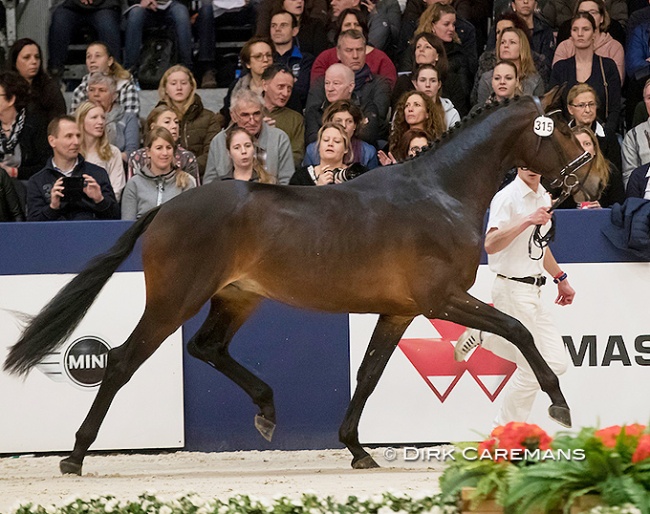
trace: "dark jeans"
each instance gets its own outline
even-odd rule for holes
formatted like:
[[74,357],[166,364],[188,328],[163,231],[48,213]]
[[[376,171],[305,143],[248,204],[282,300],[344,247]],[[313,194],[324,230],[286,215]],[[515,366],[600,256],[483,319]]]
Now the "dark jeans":
[[191,69],[192,65],[192,47],[191,26],[188,9],[176,0],[167,9],[155,11],[136,6],[127,13],[124,50],[124,67],[131,70],[138,62],[142,45],[143,31],[145,27],[168,24],[174,27],[176,34],[177,51],[180,63]]
[[99,9],[94,11],[84,10],[77,10],[62,6],[58,6],[53,12],[48,37],[48,46],[49,54],[48,69],[56,74],[61,75],[68,55],[68,48],[75,33],[82,26],[87,24],[93,27],[97,33],[98,40],[105,42],[112,54],[118,59],[121,54],[120,27],[120,11],[113,9]]

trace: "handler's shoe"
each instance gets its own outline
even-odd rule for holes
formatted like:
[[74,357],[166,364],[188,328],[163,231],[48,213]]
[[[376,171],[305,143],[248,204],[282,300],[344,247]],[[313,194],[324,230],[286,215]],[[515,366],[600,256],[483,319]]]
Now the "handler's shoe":
[[481,345],[482,341],[482,334],[479,330],[471,328],[467,328],[459,338],[454,349],[454,359],[459,362],[464,361],[468,353],[473,349]]

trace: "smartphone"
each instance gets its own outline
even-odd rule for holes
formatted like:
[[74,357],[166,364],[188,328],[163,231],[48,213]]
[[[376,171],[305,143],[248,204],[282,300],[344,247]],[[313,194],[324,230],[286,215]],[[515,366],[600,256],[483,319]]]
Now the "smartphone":
[[72,202],[81,200],[84,194],[83,190],[85,183],[85,179],[82,177],[63,177],[63,183],[64,191],[63,189],[64,199],[68,202]]

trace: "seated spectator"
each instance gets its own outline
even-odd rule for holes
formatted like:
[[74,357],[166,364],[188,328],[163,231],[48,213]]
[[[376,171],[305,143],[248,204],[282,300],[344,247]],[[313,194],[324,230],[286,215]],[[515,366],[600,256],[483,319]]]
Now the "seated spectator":
[[192,67],[192,39],[190,18],[187,7],[180,0],[127,0],[128,8],[125,15],[124,67],[128,70],[133,71],[139,63],[140,54],[142,47],[143,32],[145,27],[153,26],[170,25],[176,36],[176,50],[180,63],[188,67]]
[[232,176],[223,177],[224,180],[232,179],[250,182],[269,183],[276,183],[276,178],[268,173],[264,167],[264,163],[259,160],[253,137],[243,128],[236,125],[233,125],[226,130],[226,144],[229,156],[232,162],[233,168]]
[[[534,64],[528,40],[524,32],[516,28],[506,28],[501,32],[496,55],[498,60],[508,60],[514,63],[518,69],[518,77],[523,95],[540,96],[545,92],[545,87],[543,81],[537,71]],[[479,81],[477,99],[478,104],[483,105],[492,93],[492,78],[493,70],[484,72]]]
[[547,62],[552,62],[555,51],[555,37],[552,28],[542,16],[538,14],[536,0],[513,0],[511,3],[512,10],[526,23],[531,39],[531,48],[532,50],[545,56]]
[[[359,107],[349,100],[339,100],[330,104],[325,111],[322,120],[323,124],[330,122],[339,124],[345,128],[349,138],[351,151],[347,153],[344,159],[344,164],[349,165],[358,162],[368,169],[372,169],[378,166],[377,155],[377,151],[375,147],[358,138],[357,133],[362,123],[362,113]],[[320,159],[317,142],[313,142],[308,145],[305,153],[305,157],[302,163],[303,166],[316,165],[320,163]]]
[[[625,76],[625,55],[623,47],[621,43],[617,41],[607,32],[610,24],[610,18],[605,7],[604,0],[579,0],[576,5],[576,13],[590,13],[596,22],[594,49],[595,54],[604,57],[610,58],[616,63],[622,84]],[[569,38],[558,44],[553,60],[553,64],[560,60],[566,59],[575,55],[575,47],[573,39]]]
[[[27,108],[31,115],[42,117],[45,127],[54,117],[66,114],[66,104],[58,82],[50,78],[43,68],[41,47],[30,38],[23,38],[14,42],[9,51],[9,68],[21,75],[28,82],[30,95]],[[43,130],[43,142],[45,143],[46,130]]]
[[[51,150],[47,142],[47,128],[42,117],[34,115],[27,110],[29,98],[29,85],[20,75],[12,71],[0,71],[0,166],[10,177],[25,181],[42,169],[51,154]],[[24,192],[24,187],[16,183],[19,195]]]
[[[419,129],[409,129],[400,137],[398,155],[405,155],[408,157],[414,157],[432,143],[429,135],[426,131]],[[378,156],[382,166],[386,166],[399,162],[391,152],[386,153],[382,151],[379,151]]]
[[91,25],[97,34],[97,39],[105,43],[110,49],[112,55],[120,55],[121,51],[120,25],[121,21],[121,0],[107,0],[91,2],[87,0],[57,0],[52,12],[48,38],[48,70],[53,77],[60,80],[63,75],[64,67],[68,54],[68,48],[74,35],[85,25]]
[[42,170],[30,177],[27,187],[27,221],[91,220],[96,219],[120,219],[120,209],[111,186],[109,178],[104,169],[86,161],[79,153],[81,134],[75,119],[70,116],[60,116],[48,124],[48,142],[53,151],[53,155]]
[[499,61],[494,68],[492,76],[492,93],[485,103],[490,103],[501,102],[507,99],[511,99],[518,95],[522,95],[521,85],[519,79],[519,72],[517,66],[511,61]]
[[357,163],[348,166],[344,163],[346,154],[351,151],[349,137],[344,127],[336,123],[328,122],[321,127],[318,134],[318,149],[320,161],[319,165],[308,165],[297,170],[293,175],[289,183],[293,185],[302,185],[306,186],[315,185],[319,186],[343,182],[342,170],[347,170],[350,179],[366,171],[365,167]]
[[422,130],[428,134],[430,139],[438,139],[446,129],[444,111],[442,108],[436,108],[431,99],[425,94],[418,91],[404,93],[396,108],[389,141],[389,149],[391,153],[397,161],[403,161],[407,156],[400,144],[401,137],[407,130],[414,129]]
[[[183,148],[178,144],[180,123],[177,112],[165,104],[161,104],[154,108],[150,113],[145,122],[145,137],[152,130],[157,127],[165,127],[171,134],[176,144],[174,156],[175,160],[175,167],[183,170],[190,174],[199,186],[200,180],[199,168],[197,160],[193,153]],[[131,154],[128,159],[127,180],[131,178],[134,174],[139,172],[146,163],[147,155],[146,148],[140,148]]]
[[163,104],[173,109],[177,114],[180,120],[179,132],[180,136],[179,144],[183,148],[194,154],[197,160],[201,177],[203,177],[211,141],[220,130],[220,123],[214,112],[205,108],[200,97],[196,92],[197,84],[191,71],[182,65],[174,65],[163,74],[158,89],[158,93],[160,100],[159,105]]
[[605,128],[597,119],[598,98],[595,91],[587,84],[576,84],[569,92],[567,98],[567,110],[571,118],[569,125],[573,127],[588,127],[596,136],[598,140],[599,146],[605,158],[615,166],[617,170],[622,170],[621,149],[618,139],[617,134],[610,130]]
[[120,65],[115,59],[106,45],[101,42],[93,42],[86,48],[86,65],[88,72],[82,79],[81,83],[75,89],[72,96],[70,108],[70,112],[74,113],[79,105],[88,99],[88,81],[91,74],[97,72],[105,74],[113,77],[116,83],[119,104],[123,106],[126,112],[131,112],[138,116],[140,115],[140,103],[138,91],[133,76]]
[[327,37],[327,26],[329,18],[329,2],[325,0],[263,0],[258,4],[256,37],[270,38],[270,21],[273,13],[283,10],[292,14],[298,19],[299,30],[297,38],[300,50],[315,57],[331,46]]
[[25,216],[23,206],[17,193],[14,187],[14,181],[10,179],[6,172],[2,169],[0,172],[0,222],[4,222],[25,221]]
[[650,200],[650,163],[637,167],[630,175],[626,190],[626,198],[641,198]]
[[[341,52],[349,52],[351,47],[360,45],[358,37],[355,42],[348,37],[341,40],[340,35],[345,32],[352,31],[360,31],[367,40],[368,29],[367,25],[357,10],[349,9],[342,13],[337,26],[337,44],[336,48],[329,49],[319,54],[313,64],[311,71],[311,81],[312,85],[320,77],[324,76],[325,72],[332,64],[340,62],[349,66],[356,74],[358,70],[353,66],[346,64],[349,59],[341,56]],[[391,88],[395,85],[397,77],[395,66],[390,58],[382,51],[364,43],[363,49],[365,53],[364,62],[373,74],[381,76],[387,80]],[[345,44],[345,49],[340,48],[341,41]]]
[[[351,30],[340,34],[338,47],[340,63],[331,66],[327,71],[324,78],[315,79],[310,90],[305,113],[306,143],[314,142],[322,118],[322,114],[328,103],[336,100],[353,98],[360,107],[367,120],[359,137],[371,144],[377,145],[379,140],[385,140],[387,133],[386,121],[390,104],[390,86],[384,78],[373,74],[365,62],[365,41],[361,31]],[[350,82],[349,70],[353,70],[354,76]]]
[[262,96],[263,92],[262,75],[265,69],[269,67],[273,62],[273,48],[271,42],[265,39],[253,37],[245,43],[240,52],[240,61],[245,70],[241,77],[237,78],[230,86],[224,99],[224,104],[220,111],[221,116],[225,120],[223,124],[226,125],[230,123],[231,97],[234,93],[241,89],[248,89]]
[[123,163],[119,149],[109,143],[105,128],[105,112],[101,106],[86,101],[79,106],[75,114],[76,121],[81,133],[79,152],[84,157],[85,161],[96,165],[104,169],[107,173],[117,200],[119,201],[123,189],[126,182]]
[[[361,12],[367,21],[368,29],[367,40],[369,45],[375,48],[392,54],[398,40],[401,20],[401,10],[397,0],[379,0],[375,2],[363,2],[359,0],[330,0],[332,20],[339,27],[343,17],[351,10],[356,10]],[[333,35],[332,41],[336,41],[340,28]]]
[[110,143],[120,150],[124,163],[126,163],[128,156],[139,147],[139,119],[133,112],[127,112],[118,100],[115,81],[113,77],[99,72],[95,72],[90,75],[88,82],[88,93],[89,101],[101,106],[106,114],[106,124],[105,128]]
[[302,52],[298,44],[297,36],[299,29],[297,17],[286,11],[279,11],[272,16],[271,21],[270,37],[274,48],[274,61],[289,68],[295,80],[291,96],[287,104],[289,108],[301,113],[304,109],[309,91],[311,69],[315,58],[310,54]]
[[[232,96],[231,115],[234,122],[245,130],[256,139],[256,148],[261,162],[265,162],[266,169],[278,184],[286,185],[293,174],[295,170],[289,138],[283,131],[269,125],[263,121],[264,104],[262,98],[250,89],[241,88]],[[226,132],[222,131],[211,141],[204,179],[204,183],[233,176],[233,164],[228,155],[226,143]]]
[[[497,52],[495,48],[496,42],[493,42],[491,49],[485,51],[479,59],[479,68],[475,78],[470,100],[474,106],[478,101],[478,88],[483,74],[493,69],[498,59]],[[522,30],[527,36],[529,47],[531,42],[525,22],[514,12],[507,12],[499,16],[494,33],[495,37],[500,41],[501,35],[506,28],[516,28]],[[546,60],[546,57],[536,52],[531,49],[533,62],[535,69],[541,78],[544,84],[550,83],[551,62]]]
[[289,69],[285,66],[278,64],[273,64],[265,70],[263,75],[264,101],[269,116],[264,120],[270,125],[274,126],[287,134],[291,143],[294,161],[294,165],[299,165],[304,155],[304,120],[301,114],[287,107],[287,103],[291,95],[294,82],[294,78]]
[[176,143],[170,132],[165,127],[154,127],[147,135],[145,142],[147,158],[132,178],[128,181],[124,190],[121,206],[121,218],[127,220],[136,220],[148,211],[168,201],[189,189],[196,187],[196,181],[191,175],[181,168],[176,167],[175,155]]
[[[650,118],[644,122],[634,127],[627,132],[622,143],[622,170],[624,183],[627,186],[632,171],[641,166],[650,162]],[[643,92],[643,97],[646,104],[650,104],[650,79],[647,79]]]
[[614,60],[596,55],[594,51],[594,44],[596,25],[594,18],[588,13],[580,13],[573,18],[572,25],[572,38],[576,51],[575,56],[557,62],[552,69],[550,87],[567,83],[564,94],[565,100],[568,93],[568,89],[579,83],[587,83],[596,91],[599,102],[598,118],[603,120],[606,128],[616,132],[618,127],[621,104],[621,87],[620,78]]
[[445,131],[455,124],[461,121],[460,115],[450,100],[440,96],[443,85],[442,76],[436,67],[430,64],[425,64],[418,67],[414,75],[413,81],[415,86],[415,90],[423,93],[430,97],[436,110],[444,110]]
[[[575,14],[575,7],[578,0],[547,0],[542,9],[542,15],[553,28],[559,28],[568,21],[570,21]],[[627,0],[605,0],[606,9],[610,16],[611,20],[616,20],[623,28],[626,26],[628,15]]]

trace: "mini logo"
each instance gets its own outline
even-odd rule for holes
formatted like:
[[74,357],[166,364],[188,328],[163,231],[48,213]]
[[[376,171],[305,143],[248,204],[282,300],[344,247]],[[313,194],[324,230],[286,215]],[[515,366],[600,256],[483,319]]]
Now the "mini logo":
[[107,363],[109,346],[106,342],[95,336],[85,336],[74,341],[67,349],[64,354],[63,367],[68,377],[76,384],[82,387],[94,387],[99,385],[103,378]]

